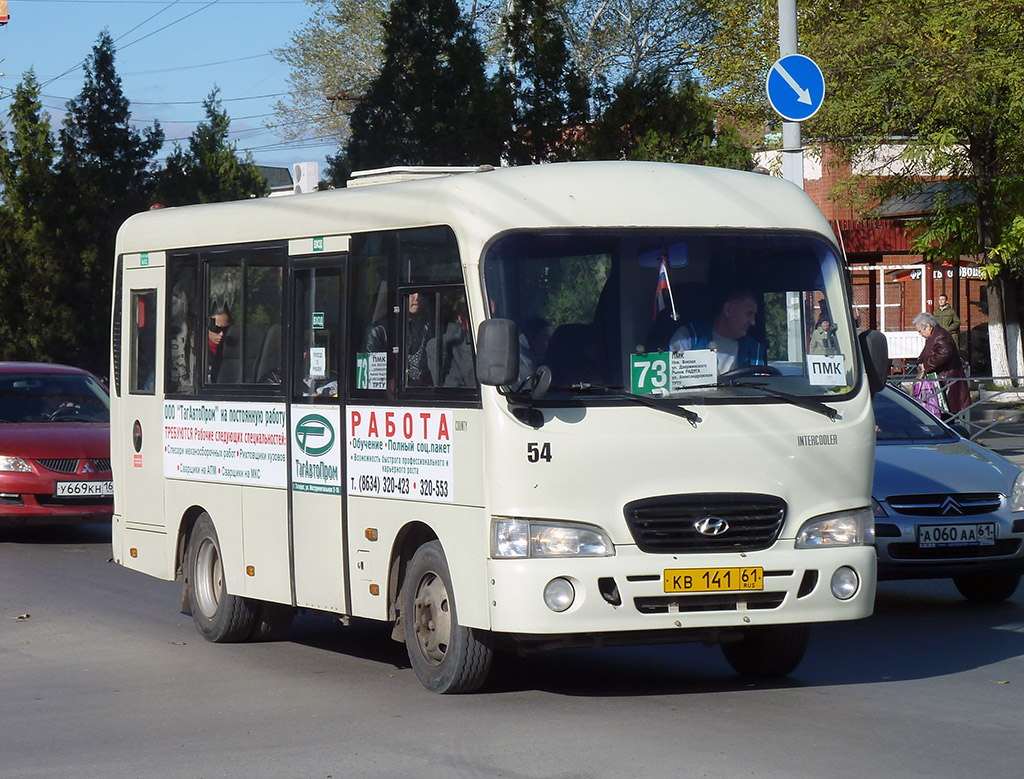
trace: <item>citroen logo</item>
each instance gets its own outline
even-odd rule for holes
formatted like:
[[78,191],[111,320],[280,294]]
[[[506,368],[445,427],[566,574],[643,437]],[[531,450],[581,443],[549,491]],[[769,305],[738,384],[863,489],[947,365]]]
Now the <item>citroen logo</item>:
[[714,516],[706,516],[694,523],[694,527],[699,533],[709,536],[716,536],[721,535],[729,530],[729,525],[726,519]]
[[941,505],[941,515],[947,515],[954,514],[959,515],[963,515],[963,508],[952,496],[948,496]]

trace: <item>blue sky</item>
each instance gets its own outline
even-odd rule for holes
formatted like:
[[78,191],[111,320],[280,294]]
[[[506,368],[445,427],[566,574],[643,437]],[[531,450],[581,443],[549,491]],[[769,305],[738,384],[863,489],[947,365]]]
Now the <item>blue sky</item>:
[[231,137],[240,151],[251,150],[256,164],[289,167],[293,162],[316,161],[323,176],[326,155],[336,152],[336,146],[304,142],[284,143],[278,134],[264,126],[273,122],[272,105],[287,88],[288,68],[269,55],[270,50],[287,44],[310,16],[310,7],[302,0],[90,0],[9,0],[10,23],[0,28],[0,112],[6,130],[11,93],[31,67],[43,88],[43,103],[55,131],[63,118],[65,102],[79,93],[83,83],[83,63],[105,27],[117,44],[116,64],[125,96],[130,100],[133,120],[142,128],[158,118],[168,140],[160,159],[172,150],[175,138],[185,145],[195,125],[204,115],[201,103],[216,84],[231,121]]

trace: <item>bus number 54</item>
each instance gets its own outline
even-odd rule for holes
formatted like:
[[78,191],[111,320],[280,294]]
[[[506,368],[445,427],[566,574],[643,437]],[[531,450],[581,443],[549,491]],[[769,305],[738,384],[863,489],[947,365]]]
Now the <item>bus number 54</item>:
[[542,460],[549,462],[552,460],[551,449],[550,443],[546,442],[542,444],[534,442],[527,443],[527,460],[533,464]]

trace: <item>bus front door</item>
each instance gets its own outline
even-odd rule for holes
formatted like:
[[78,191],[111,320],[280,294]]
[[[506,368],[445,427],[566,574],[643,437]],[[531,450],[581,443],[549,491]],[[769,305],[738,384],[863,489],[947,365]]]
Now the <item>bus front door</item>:
[[296,605],[347,614],[348,602],[346,590],[342,484],[342,455],[344,439],[340,402],[342,377],[339,371],[342,344],[343,256],[318,261],[316,267],[302,267],[298,260],[293,267],[292,381],[289,447],[293,576]]
[[117,441],[112,441],[112,458],[115,474],[116,505],[143,509],[115,515],[114,521],[122,524],[123,533],[114,534],[124,539],[121,550],[115,549],[115,558],[120,552],[122,564],[165,579],[174,579],[174,560],[166,551],[174,546],[168,543],[164,507],[164,405],[162,401],[164,384],[163,349],[157,347],[164,343],[164,317],[158,314],[162,309],[164,267],[159,255],[150,253],[144,266],[140,255],[124,256],[123,308],[121,312],[121,375],[119,403],[115,405],[116,419],[112,428],[118,431]]

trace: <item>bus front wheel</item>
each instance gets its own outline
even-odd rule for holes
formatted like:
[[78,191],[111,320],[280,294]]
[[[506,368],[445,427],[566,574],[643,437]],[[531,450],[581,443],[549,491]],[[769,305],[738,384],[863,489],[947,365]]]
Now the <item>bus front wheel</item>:
[[452,694],[473,692],[483,685],[488,675],[493,657],[493,650],[485,632],[459,624],[448,565],[440,543],[434,540],[418,548],[409,563],[402,591],[401,602],[407,650],[412,669],[423,686],[431,692]]
[[226,589],[223,562],[218,538],[211,518],[205,511],[196,521],[189,539],[186,564],[193,621],[204,638],[217,643],[245,641],[252,631],[256,620],[256,609],[252,601],[243,597],[229,594]]
[[809,641],[810,630],[807,624],[771,625],[746,629],[741,640],[721,644],[725,658],[733,669],[742,676],[757,678],[774,678],[787,675],[796,669],[804,657]]

